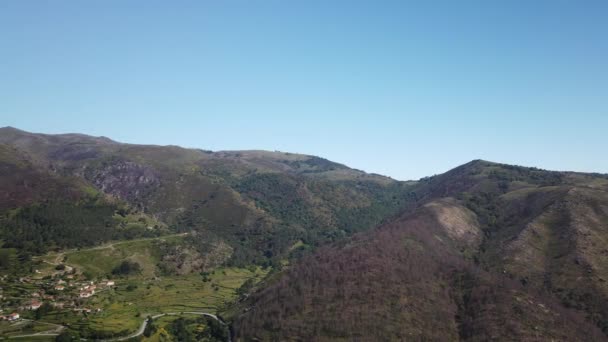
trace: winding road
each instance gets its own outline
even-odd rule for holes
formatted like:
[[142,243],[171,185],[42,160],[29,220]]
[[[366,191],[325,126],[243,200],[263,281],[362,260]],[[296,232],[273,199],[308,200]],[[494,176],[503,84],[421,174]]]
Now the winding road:
[[[163,313],[150,316],[152,320],[165,316],[177,316],[185,314],[194,315],[206,316],[214,319],[224,326],[226,323],[220,319],[220,318],[213,314],[205,312],[171,312],[169,313]],[[19,335],[7,337],[10,339],[14,339],[31,337],[42,336],[56,336],[66,327],[50,323],[38,322],[51,325],[58,327],[53,331],[46,331],[38,333],[25,335]],[[122,337],[115,338],[111,339],[99,340],[98,341],[108,342],[123,341],[143,335],[145,329],[149,322],[147,317],[142,323],[137,331],[132,334]],[[227,341],[230,342],[232,341],[229,333]]]
[[[153,320],[165,316],[175,316],[185,314],[206,316],[214,319],[223,325],[227,324],[215,315],[210,313],[204,312],[170,312],[172,313],[167,313],[157,314],[149,317]],[[134,333],[128,336],[110,339],[102,340],[100,341],[107,342],[123,341],[140,336],[144,333],[145,329],[149,322],[147,317],[142,323],[139,329]],[[232,341],[229,333],[227,341],[230,342]]]
[[[181,233],[179,234],[175,234],[152,238],[148,238],[133,240],[111,242],[98,246],[80,250],[94,250],[112,248],[116,245],[129,242],[159,239],[180,236],[185,236],[190,233]],[[177,312],[163,313],[150,316],[152,320],[168,315],[175,316],[185,314],[206,316],[214,319],[224,326],[226,323],[212,313],[191,311],[189,312]],[[39,336],[57,336],[66,327],[50,323],[44,323],[47,324],[57,326],[55,330],[46,331],[38,333],[26,335],[11,336],[7,338],[23,338]],[[144,333],[145,329],[149,322],[149,318],[145,318],[138,330],[134,333],[124,337],[120,337],[111,339],[99,340],[105,342],[123,341],[140,336]],[[78,248],[57,253],[53,261],[42,259],[42,261],[52,265],[59,265],[66,254],[78,251]],[[229,333],[227,342],[231,342],[231,337]]]

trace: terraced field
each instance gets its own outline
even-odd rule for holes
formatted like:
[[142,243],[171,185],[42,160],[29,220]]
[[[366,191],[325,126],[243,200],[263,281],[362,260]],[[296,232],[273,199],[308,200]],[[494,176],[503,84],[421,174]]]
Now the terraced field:
[[[109,338],[127,335],[137,330],[146,316],[170,312],[202,311],[216,314],[221,312],[225,306],[236,299],[238,290],[247,280],[252,279],[256,282],[264,278],[269,270],[258,267],[240,268],[219,268],[203,274],[195,273],[184,275],[164,275],[157,266],[161,258],[157,247],[158,243],[184,244],[185,233],[157,238],[115,242],[92,248],[48,254],[41,258],[44,262],[39,264],[37,278],[46,280],[64,278],[54,266],[63,265],[76,270],[76,279],[85,276],[95,282],[111,277],[115,282],[115,286],[99,287],[92,297],[85,299],[77,298],[78,289],[73,286],[57,295],[65,297],[69,293],[75,294],[78,311],[73,307],[62,309],[54,309],[40,317],[40,321],[66,326],[68,330],[86,337],[100,337]],[[5,289],[5,294],[26,299],[39,289],[33,284],[15,284]],[[134,261],[141,265],[141,271],[135,274],[123,275],[113,275],[112,270],[124,260]],[[43,326],[29,324],[28,329],[20,328],[11,329],[10,335],[25,335],[40,332]],[[53,339],[53,336],[28,336],[32,338]],[[81,312],[89,308],[92,312]]]

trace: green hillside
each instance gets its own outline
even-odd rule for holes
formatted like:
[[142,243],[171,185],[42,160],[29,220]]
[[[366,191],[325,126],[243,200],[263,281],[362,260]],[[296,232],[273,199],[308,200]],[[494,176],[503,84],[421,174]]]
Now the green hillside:
[[[196,231],[223,241],[234,250],[228,264],[243,266],[252,263],[263,265],[272,264],[286,257],[289,247],[301,240],[309,246],[318,246],[372,227],[397,212],[411,200],[409,185],[381,176],[368,174],[318,157],[279,152],[249,151],[214,152],[169,146],[120,144],[109,139],[73,134],[55,135],[33,134],[8,127],[0,129],[0,161],[6,170],[1,180],[11,192],[4,204],[4,236],[11,236],[6,246],[18,246],[38,253],[54,247],[75,247],[81,245],[92,245],[113,239],[143,237],[167,233],[164,228],[174,232]],[[91,230],[88,239],[72,243],[55,231],[58,225],[74,231]],[[119,225],[116,214],[122,212],[146,216],[143,230],[135,224]],[[29,241],[36,234],[35,246],[26,246],[25,240]],[[57,211],[66,212],[65,216],[52,214]],[[44,231],[39,227],[43,220]]]

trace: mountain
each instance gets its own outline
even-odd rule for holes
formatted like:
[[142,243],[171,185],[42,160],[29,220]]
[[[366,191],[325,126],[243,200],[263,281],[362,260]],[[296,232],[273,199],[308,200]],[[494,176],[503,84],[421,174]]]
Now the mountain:
[[[209,303],[230,323],[235,341],[424,340],[451,341],[513,340],[602,341],[608,338],[608,175],[550,171],[476,160],[439,175],[407,183],[364,172],[315,156],[269,151],[210,151],[169,146],[123,144],[107,138],[73,134],[52,135],[31,133],[7,127],[0,129],[0,271],[13,275],[3,280],[15,308],[25,303],[19,278],[64,256],[64,261],[84,271],[76,277],[102,279],[125,260],[142,265],[142,273],[119,275],[126,286],[103,295],[106,311],[120,315],[125,324],[109,329],[106,323],[118,321],[110,316],[93,318],[84,330],[71,325],[70,332],[86,338],[126,335],[140,324],[134,313],[116,305],[113,298],[146,298],[144,306],[164,310],[195,302],[197,309]],[[180,304],[156,300],[153,294],[171,291]],[[188,297],[187,287],[208,295],[205,300]]]
[[401,215],[377,228],[324,248],[296,263],[279,277],[271,278],[240,306],[235,318],[236,340],[286,341],[291,340],[415,340],[466,341],[511,340],[601,341],[607,339],[608,325],[608,243],[608,176],[546,171],[480,161],[473,161],[441,175],[423,179],[411,189],[419,200],[417,205],[403,211]]
[[[290,153],[259,151],[225,151],[215,152],[171,146],[138,145],[118,143],[107,138],[73,134],[50,135],[29,133],[10,127],[0,128],[0,183],[4,191],[0,203],[0,211],[4,213],[3,238],[8,245],[38,253],[57,247],[71,247],[96,244],[110,239],[160,235],[168,231],[196,231],[204,234],[206,240],[229,244],[233,250],[229,263],[235,265],[275,263],[290,256],[372,227],[396,213],[412,199],[408,189],[410,184],[356,170],[318,157]],[[85,229],[95,236],[84,242],[75,233],[80,229]],[[63,230],[66,225],[74,229],[69,235]],[[58,212],[74,214],[68,218]],[[129,217],[137,219],[125,222]]]

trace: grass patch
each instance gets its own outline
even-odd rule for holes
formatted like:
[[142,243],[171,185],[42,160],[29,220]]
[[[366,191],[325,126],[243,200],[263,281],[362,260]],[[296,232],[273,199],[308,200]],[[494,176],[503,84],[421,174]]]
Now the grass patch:
[[111,275],[112,269],[126,259],[133,261],[138,262],[142,268],[142,275],[148,277],[154,276],[157,263],[160,261],[159,249],[154,246],[160,242],[178,243],[182,241],[184,237],[183,235],[172,235],[167,237],[134,240],[111,243],[99,247],[77,251],[73,251],[65,253],[66,258],[66,263],[75,267],[80,270],[89,274],[94,277],[105,277]]

